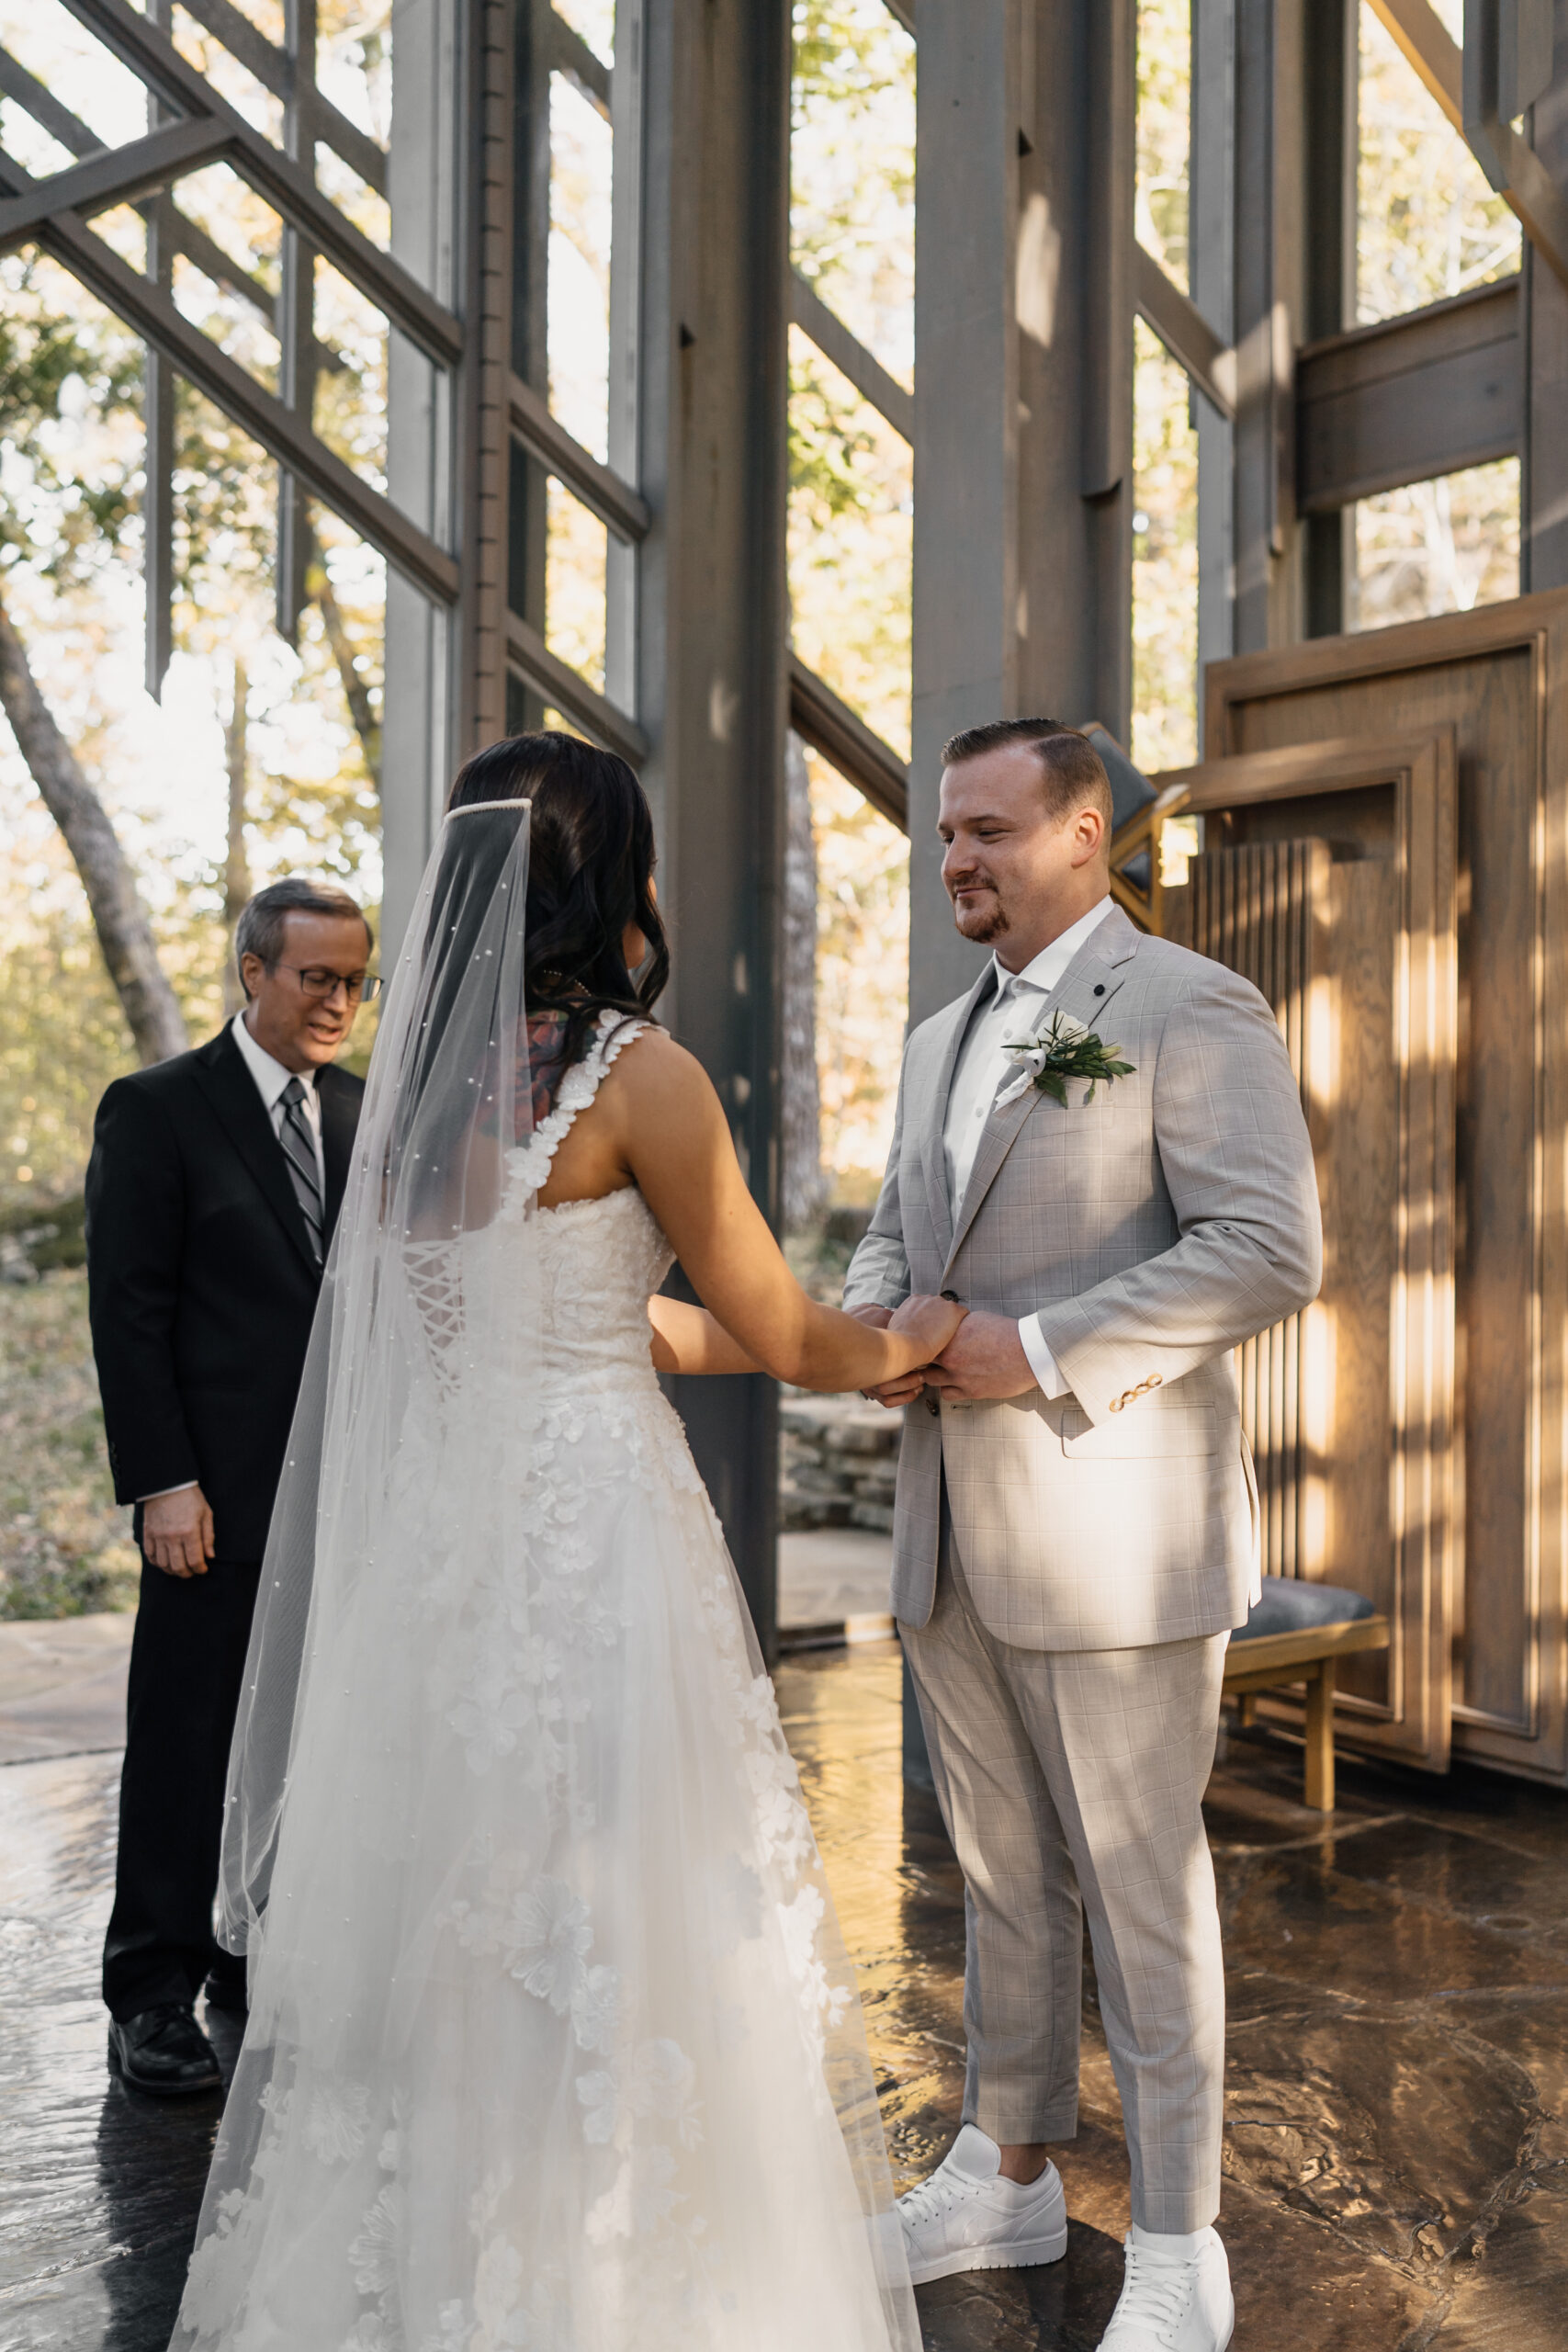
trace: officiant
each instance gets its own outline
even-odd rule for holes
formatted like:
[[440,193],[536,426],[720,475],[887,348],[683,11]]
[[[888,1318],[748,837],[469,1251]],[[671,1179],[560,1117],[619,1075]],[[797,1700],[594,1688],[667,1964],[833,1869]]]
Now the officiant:
[[103,1958],[110,2064],[139,2089],[168,2095],[216,2089],[220,2067],[194,2007],[244,2008],[244,1962],[219,1949],[211,1933],[228,1757],[261,1565],[328,1247],[344,1188],[364,1084],[335,1063],[361,1004],[376,993],[370,926],[352,898],[337,888],[292,877],[260,891],[242,912],[235,941],[245,1005],[207,1045],[113,1082],[99,1106],[85,1190],[91,1327],[117,1500],[135,1506],[134,1531],[144,1559],[130,1667],[115,1897]]

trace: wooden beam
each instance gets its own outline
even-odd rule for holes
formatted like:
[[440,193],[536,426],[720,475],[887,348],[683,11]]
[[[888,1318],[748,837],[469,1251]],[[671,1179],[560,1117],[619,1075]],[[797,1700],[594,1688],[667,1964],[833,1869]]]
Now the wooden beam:
[[1305,1758],[1304,1803],[1309,1809],[1332,1813],[1336,1804],[1334,1740],[1334,1708],[1337,1677],[1335,1658],[1324,1658],[1307,1683],[1304,1727]]
[[509,385],[511,431],[623,540],[635,544],[646,537],[651,523],[650,509],[638,493],[615,472],[597,459],[554,417],[544,396],[513,373]]
[[[287,102],[294,98],[296,77],[292,58],[272,42],[229,0],[182,0],[191,13],[262,85]],[[303,96],[314,135],[330,147],[377,193],[386,194],[387,156],[378,142],[346,118],[315,88],[312,85]]]
[[1463,130],[1462,53],[1427,0],[1371,0],[1372,9],[1454,128]]
[[46,85],[39,82],[6,51],[0,46],[0,95],[13,99],[60,144],[79,160],[105,150],[105,141],[66,107]]
[[[635,690],[622,688],[654,742],[643,776],[659,831],[661,900],[672,934],[671,986],[661,1010],[672,1031],[704,1065],[723,1101],[745,1178],[764,1218],[777,1220],[782,1156],[782,904],[786,804],[789,175],[792,9],[788,0],[636,6],[625,0],[617,14],[641,25],[641,47],[615,66],[617,143],[629,132],[638,173],[615,175],[639,200],[640,316],[626,322],[616,404],[635,369],[639,484],[658,517],[638,558]],[[674,1402],[730,1544],[765,1657],[773,1648],[778,1476],[776,1384],[760,1377],[676,1380]]]
[[1482,126],[1465,123],[1463,53],[1427,0],[1371,0],[1375,12],[1449,120],[1464,135],[1494,184],[1518,218],[1528,237],[1555,275],[1568,287],[1568,200],[1526,141],[1506,122],[1490,119]]
[[463,336],[459,322],[395,260],[370,242],[279,147],[254,129],[178,51],[173,41],[120,0],[63,0],[63,5],[176,114],[209,118],[228,130],[230,164],[248,183],[430,357],[446,366],[455,365],[462,356]]
[[1518,450],[1523,434],[1525,364],[1519,278],[1513,277],[1439,304],[1307,345],[1296,357],[1297,503],[1302,513],[1325,514],[1382,491],[1490,461]]
[[549,29],[554,47],[554,68],[567,75],[607,124],[612,119],[612,72],[568,22],[552,8],[549,19]]
[[903,832],[908,831],[908,769],[894,751],[811,670],[792,653],[790,664],[790,718],[795,731],[861,792],[865,798]]
[[[129,265],[73,212],[52,213],[37,229],[35,241],[273,456],[294,471],[336,513],[437,604],[452,604],[458,592],[457,566],[445,549],[360,477],[216,343],[183,317],[167,293]],[[5,193],[22,193],[27,176],[8,159],[0,170],[11,185]]]
[[0,200],[0,253],[8,253],[33,240],[39,224],[55,211],[73,210],[85,219],[166,187],[169,182],[221,156],[230,145],[226,128],[209,119],[192,119],[172,123],[113,149],[103,150],[87,160],[31,184],[25,194]]
[[1224,1681],[1225,1690],[1270,1688],[1270,1678],[1281,1683],[1299,1679],[1318,1657],[1387,1649],[1391,1639],[1389,1619],[1380,1612],[1365,1617],[1285,1633],[1233,1640],[1227,1653]]
[[595,741],[636,767],[648,758],[649,747],[646,734],[634,719],[612,704],[578,673],[551,650],[538,631],[514,613],[507,614],[507,658],[510,665]]
[[903,388],[818,295],[813,285],[797,270],[792,271],[791,298],[793,322],[908,443],[914,438],[914,396]]
[[[272,327],[276,318],[276,300],[266,285],[233,260],[207,232],[172,204],[167,205],[158,231],[171,251],[183,254],[218,287],[247,303]],[[0,95],[13,98],[29,116],[80,161],[106,151],[99,135],[74,115],[4,50],[0,48]],[[345,364],[341,355],[316,344],[317,369],[340,373]],[[147,216],[152,207],[144,201],[136,208]]]
[[1217,335],[1188,296],[1169,278],[1154,256],[1139,243],[1135,248],[1135,299],[1137,312],[1225,421],[1234,421],[1235,411],[1235,354]]

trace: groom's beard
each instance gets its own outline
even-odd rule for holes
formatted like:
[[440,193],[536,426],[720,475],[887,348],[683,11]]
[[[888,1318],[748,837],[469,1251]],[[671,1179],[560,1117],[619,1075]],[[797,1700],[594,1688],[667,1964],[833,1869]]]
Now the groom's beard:
[[998,896],[991,886],[985,886],[980,893],[963,904],[954,891],[953,899],[955,926],[965,939],[976,944],[989,944],[1006,934],[1010,925]]

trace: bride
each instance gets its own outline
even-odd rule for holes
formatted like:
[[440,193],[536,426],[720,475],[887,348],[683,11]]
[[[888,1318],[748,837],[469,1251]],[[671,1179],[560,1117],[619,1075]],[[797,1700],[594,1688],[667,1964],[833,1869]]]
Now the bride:
[[[629,768],[573,738],[544,732],[492,746],[458,775],[381,1022],[351,1177],[275,1517],[231,1760],[220,1899],[224,1941],[249,1953],[251,2014],[214,2158],[174,2346],[198,2352],[918,2352],[919,2339],[855,1994],[794,1770],[717,1521],[656,1374],[756,1372],[829,1391],[879,1385],[940,1353],[963,1310],[917,1298],[883,1331],[811,1303],[791,1277],[742,1180],[720,1103],[699,1066],[647,1017],[667,975],[648,806]],[[677,1256],[708,1311],[654,1295]]]

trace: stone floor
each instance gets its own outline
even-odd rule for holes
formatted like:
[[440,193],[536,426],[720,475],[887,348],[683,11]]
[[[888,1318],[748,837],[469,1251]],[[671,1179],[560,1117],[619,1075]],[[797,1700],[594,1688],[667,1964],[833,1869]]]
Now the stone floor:
[[[1568,2330],[1568,1799],[1463,1770],[1446,1782],[1342,1764],[1340,1812],[1328,1823],[1299,1806],[1300,1754],[1265,1735],[1234,1740],[1209,1793],[1232,1979],[1224,2228],[1237,2288],[1239,2352],[1561,2352]],[[0,1771],[0,2352],[162,2352],[172,2318],[215,2121],[213,2109],[142,2100],[106,2076],[96,1965],[107,1900],[118,1758],[112,1751],[38,1756]],[[928,1799],[905,1796],[898,1780],[898,1660],[892,1644],[798,1656],[779,1669],[780,1694],[863,1983],[894,2159],[902,2180],[919,2176],[945,2144],[961,2082],[962,1904],[956,1871]],[[1049,2270],[956,2278],[920,2291],[928,2352],[1083,2352],[1096,2343],[1116,2294],[1127,2194],[1119,2115],[1089,1984],[1087,1990],[1083,2128],[1060,2152],[1073,2225],[1067,2259]]]
[[125,1685],[135,1614],[122,1611],[51,1621],[0,1623],[0,1766],[85,1750],[120,1747],[125,1738]]
[[887,1536],[852,1527],[784,1532],[778,1545],[777,1615],[782,1645],[791,1649],[847,1634],[852,1641],[891,1637],[890,1590],[893,1544]]

